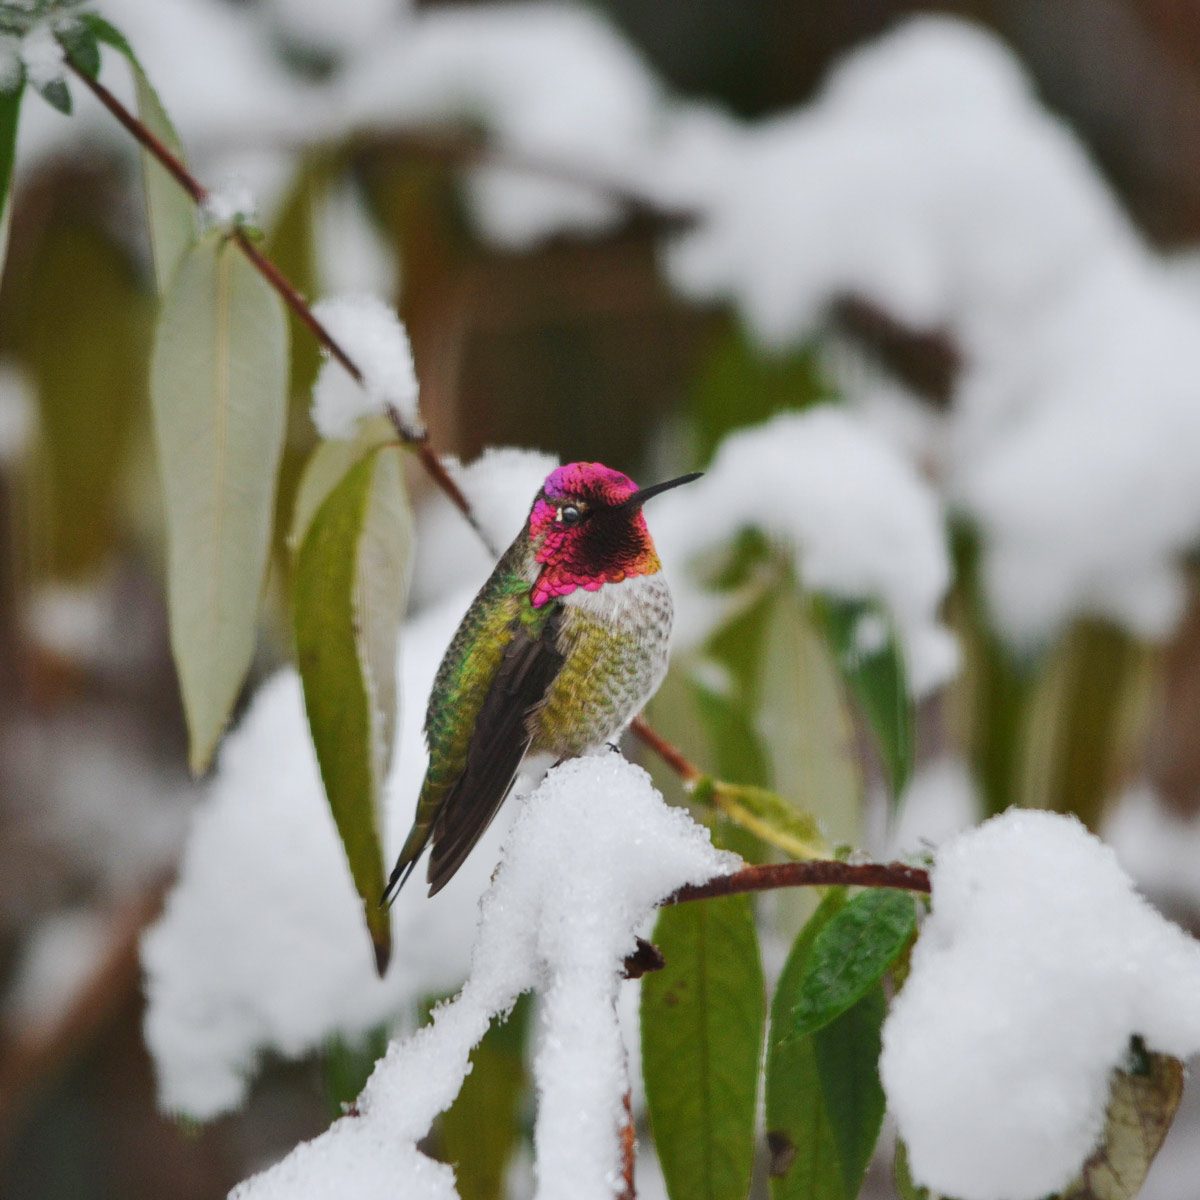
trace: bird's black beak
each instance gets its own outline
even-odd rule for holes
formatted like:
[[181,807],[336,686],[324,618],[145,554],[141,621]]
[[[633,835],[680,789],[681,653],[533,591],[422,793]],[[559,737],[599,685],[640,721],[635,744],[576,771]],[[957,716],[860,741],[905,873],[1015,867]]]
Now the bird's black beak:
[[649,499],[671,489],[691,482],[701,477],[702,472],[693,472],[652,486],[640,489],[616,507],[621,509],[638,508]]

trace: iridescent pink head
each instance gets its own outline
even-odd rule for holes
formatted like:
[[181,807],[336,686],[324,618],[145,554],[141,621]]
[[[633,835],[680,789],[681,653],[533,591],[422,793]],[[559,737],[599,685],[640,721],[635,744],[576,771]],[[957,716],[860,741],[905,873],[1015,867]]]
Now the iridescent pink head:
[[595,591],[607,583],[616,583],[633,576],[656,573],[661,567],[641,508],[645,499],[698,477],[695,473],[642,490],[626,475],[599,463],[575,462],[558,467],[547,478],[532,507],[527,526],[536,561],[543,566],[530,594],[535,608],[579,589]]

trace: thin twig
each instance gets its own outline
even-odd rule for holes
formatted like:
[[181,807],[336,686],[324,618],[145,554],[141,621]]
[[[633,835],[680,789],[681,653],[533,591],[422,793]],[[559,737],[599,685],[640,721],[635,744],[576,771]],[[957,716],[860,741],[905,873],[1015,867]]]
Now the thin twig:
[[750,866],[724,876],[718,876],[701,884],[682,887],[664,900],[663,905],[797,886],[851,886],[873,888],[893,888],[924,893],[931,892],[930,874],[924,869],[897,862],[887,863],[850,863],[834,860],[811,860],[806,861]]

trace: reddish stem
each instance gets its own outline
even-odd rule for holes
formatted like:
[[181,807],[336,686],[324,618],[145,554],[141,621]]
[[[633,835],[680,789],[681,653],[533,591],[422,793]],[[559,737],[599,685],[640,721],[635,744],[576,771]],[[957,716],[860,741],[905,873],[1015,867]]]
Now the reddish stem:
[[893,888],[924,893],[931,892],[930,874],[924,869],[897,862],[887,863],[850,863],[833,860],[813,860],[751,866],[724,876],[718,876],[701,884],[682,887],[663,901],[664,905],[795,886],[851,886],[875,888]]

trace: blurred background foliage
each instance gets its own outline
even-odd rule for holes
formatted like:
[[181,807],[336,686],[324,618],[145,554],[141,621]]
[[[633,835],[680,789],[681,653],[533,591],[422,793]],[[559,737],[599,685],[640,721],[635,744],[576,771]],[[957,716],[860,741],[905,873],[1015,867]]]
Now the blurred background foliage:
[[[0,363],[24,377],[37,406],[31,454],[11,428],[0,430],[0,774],[0,982],[15,979],[28,931],[55,913],[93,914],[101,950],[89,979],[52,981],[65,1011],[7,1025],[0,1047],[0,1196],[27,1198],[212,1197],[328,1121],[327,1097],[352,1099],[373,1055],[333,1046],[323,1062],[268,1069],[246,1111],[188,1136],[158,1114],[141,1034],[135,934],[153,911],[178,844],[189,802],[184,735],[162,604],[162,521],[148,426],[146,376],[156,298],[140,214],[129,213],[128,164],[103,145],[46,162],[17,192],[0,301]],[[322,290],[314,225],[330,196],[348,185],[397,261],[396,301],[413,339],[433,445],[468,459],[487,445],[529,445],[654,475],[660,466],[702,466],[725,433],[779,411],[834,397],[812,347],[774,357],[756,350],[730,312],[685,304],[664,285],[654,259],[655,222],[639,217],[603,239],[559,241],[520,255],[487,248],[469,231],[452,171],[381,141],[323,148],[305,156],[265,233],[268,252],[307,296]],[[1146,235],[1165,248],[1200,240],[1200,1],[1187,0],[991,0],[933,5],[884,0],[823,6],[764,0],[609,0],[601,5],[679,93],[716,99],[741,115],[769,113],[808,99],[834,58],[913,11],[950,11],[992,26],[1024,60],[1046,104],[1072,123]],[[1097,828],[1104,800],[1143,775],[1182,813],[1200,811],[1200,611],[1194,606],[1171,645],[1151,648],[1101,620],[1079,620],[1038,660],[1015,660],[991,631],[976,580],[977,552],[968,528],[955,532],[957,579],[950,606],[965,658],[960,680],[918,713],[917,754],[925,759],[952,745],[966,747],[989,812],[1019,800],[1074,813]],[[748,546],[742,570],[755,595],[709,648],[729,687],[675,672],[652,709],[657,726],[720,777],[779,790],[819,817],[833,843],[863,842],[863,796],[882,776],[860,709],[849,704],[812,598],[760,547]],[[435,1137],[444,1154],[472,1159],[462,1186],[468,1200],[498,1195],[509,1147],[476,1137],[490,1112],[518,1112],[522,1015],[481,1044],[467,1089]],[[300,471],[315,441],[306,410],[319,356],[311,339],[293,327],[290,412],[277,520],[275,567],[256,677],[289,655],[287,524]],[[860,343],[942,405],[953,355],[933,330],[911,338],[850,310],[843,324]],[[750,859],[770,851],[718,816],[719,835]],[[672,462],[663,464],[663,428],[671,429]]]

